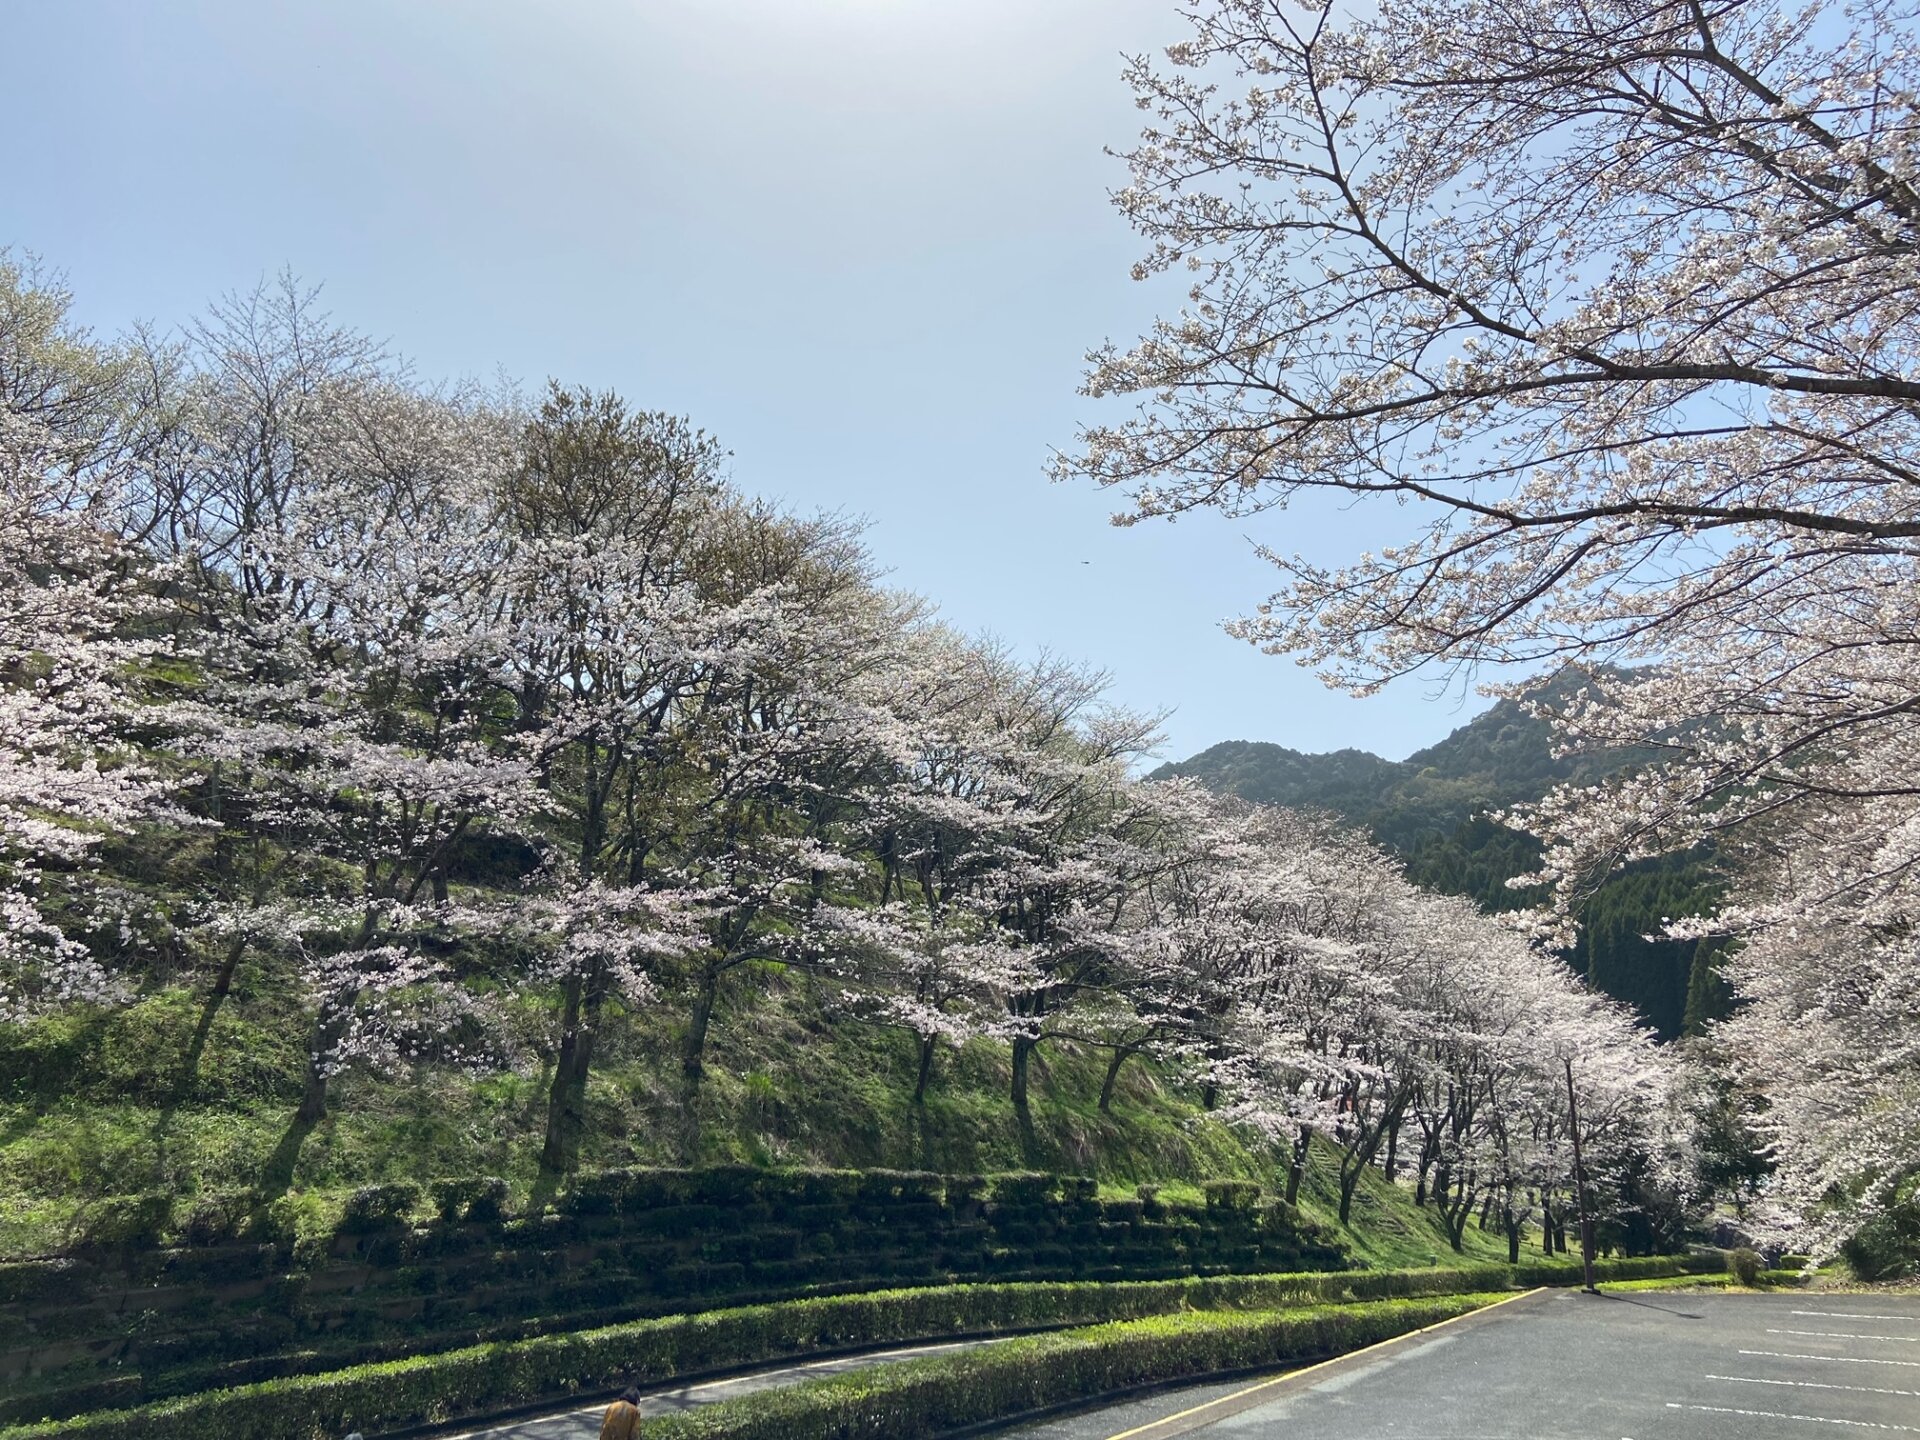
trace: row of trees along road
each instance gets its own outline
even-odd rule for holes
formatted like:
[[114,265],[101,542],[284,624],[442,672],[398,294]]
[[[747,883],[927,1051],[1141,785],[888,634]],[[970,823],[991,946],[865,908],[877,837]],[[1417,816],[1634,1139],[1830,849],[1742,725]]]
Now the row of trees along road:
[[[1338,1153],[1344,1216],[1369,1165],[1412,1178],[1459,1240],[1470,1215],[1563,1237],[1569,1182],[1566,1061],[1574,1062],[1591,1152],[1620,1176],[1684,1171],[1683,1070],[1558,965],[1463,902],[1419,893],[1377,849],[1332,823],[1136,778],[1153,722],[1103,706],[1099,678],[1053,658],[1027,663],[935,624],[918,601],[880,588],[852,528],[768,510],[724,482],[720,448],[685,422],[558,386],[539,398],[420,386],[285,285],[225,303],[185,336],[98,344],[69,324],[62,291],[16,264],[1,275],[0,804],[9,816],[1,862],[0,1008],[11,1022],[53,1006],[109,1004],[139,990],[163,953],[197,973],[217,1006],[246,958],[297,974],[311,1023],[300,1125],[319,1122],[346,1067],[550,1066],[544,1166],[559,1174],[576,1162],[597,1042],[623,1015],[666,1009],[677,1023],[688,1094],[699,1086],[716,1016],[747,1015],[772,966],[810,975],[843,1023],[898,1027],[918,1044],[917,1095],[936,1082],[940,1048],[984,1035],[1010,1046],[1011,1110],[1025,1112],[1034,1052],[1061,1041],[1107,1049],[1112,1080],[1137,1056],[1184,1077],[1224,1116],[1279,1140],[1295,1196],[1312,1136]],[[133,886],[97,860],[103,837],[130,830],[165,839],[166,883]],[[515,1048],[504,1012],[531,1003],[552,1021],[532,1053]]]
[[1797,1248],[1822,1248],[1911,1199],[1920,1164],[1920,645],[1920,24],[1900,0],[1842,6],[1737,0],[1479,5],[1456,0],[1398,0],[1354,12],[1263,0],[1211,0],[1194,8],[1190,38],[1129,71],[1148,121],[1117,204],[1150,244],[1139,275],[1185,274],[1188,303],[1135,344],[1094,353],[1088,391],[1138,400],[1132,416],[1092,428],[1060,470],[1124,492],[1127,523],[1207,507],[1242,516],[1325,494],[1380,505],[1382,545],[1342,567],[1271,552],[1281,587],[1237,629],[1360,693],[1425,666],[1585,666],[1596,679],[1555,715],[1569,746],[1650,748],[1656,758],[1600,786],[1571,786],[1509,817],[1546,844],[1539,880],[1559,893],[1551,927],[1617,864],[1712,843],[1730,882],[1717,914],[1674,927],[1671,938],[1722,938],[1736,1009],[1707,1045],[1776,1165],[1763,1217]]

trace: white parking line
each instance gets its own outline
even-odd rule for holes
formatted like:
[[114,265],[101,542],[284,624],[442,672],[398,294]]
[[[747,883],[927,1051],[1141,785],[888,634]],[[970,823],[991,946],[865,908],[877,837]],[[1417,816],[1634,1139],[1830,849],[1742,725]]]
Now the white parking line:
[[1833,1363],[1862,1363],[1920,1369],[1920,1361],[1909,1361],[1863,1357],[1839,1356],[1826,1356],[1741,1349],[1737,1353],[1750,1356]]
[[1902,1389],[1845,1385],[1828,1382],[1817,1382],[1756,1377],[1741,1377],[1707,1374],[1703,1378],[1710,1380],[1740,1383],[1753,1383],[1767,1385],[1911,1397],[1920,1396],[1920,1391]]
[[1920,1343],[1920,1336],[1895,1336],[1841,1332],[1821,1332],[1790,1329],[1780,1329],[1768,1328],[1766,1333],[1780,1334],[1819,1338],[1839,1338],[1904,1343]]
[[1771,1412],[1739,1408],[1667,1402],[1665,1408],[1742,1416],[1752,1418],[1768,1418],[1830,1424],[1855,1428],[1865,1428],[1888,1432],[1920,1434],[1920,1427],[1782,1412]]
[[1834,1365],[1898,1365],[1904,1369],[1920,1370],[1920,1359],[1873,1359],[1867,1356],[1791,1356],[1783,1350],[1741,1350],[1741,1356],[1765,1356],[1769,1359],[1823,1359]]
[[1814,1316],[1826,1318],[1860,1319],[1865,1320],[1894,1320],[1908,1318],[1903,1316],[1878,1313],[1848,1312],[1831,1312],[1816,1310],[1802,1310],[1796,1309],[1788,1313],[1798,1316]]

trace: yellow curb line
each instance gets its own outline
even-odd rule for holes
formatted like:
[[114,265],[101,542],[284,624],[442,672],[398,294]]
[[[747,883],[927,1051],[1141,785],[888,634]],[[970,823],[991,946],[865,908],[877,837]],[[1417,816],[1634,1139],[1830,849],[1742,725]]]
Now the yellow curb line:
[[[1162,1440],[1200,1427],[1191,1424],[1174,1430],[1165,1428],[1295,1379],[1458,1322],[1484,1315],[1493,1309],[1543,1293],[1551,1287],[1542,1286],[1486,1305],[1428,1326],[1421,1327],[1356,1350],[1257,1383],[1243,1389],[1148,1423],[1108,1436],[1105,1440],[1140,1440],[1145,1437]],[[1237,1409],[1226,1414],[1238,1413]]]

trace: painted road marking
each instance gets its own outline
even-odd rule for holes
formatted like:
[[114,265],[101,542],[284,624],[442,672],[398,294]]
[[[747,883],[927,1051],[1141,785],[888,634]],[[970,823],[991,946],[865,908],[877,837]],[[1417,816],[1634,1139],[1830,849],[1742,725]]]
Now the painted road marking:
[[1782,1412],[1771,1412],[1739,1408],[1666,1402],[1666,1408],[1671,1409],[1733,1415],[1751,1418],[1766,1418],[1828,1424],[1856,1428],[1865,1428],[1888,1432],[1920,1434],[1920,1427]]
[[1170,1440],[1266,1402],[1256,1398],[1274,1387],[1324,1369],[1485,1314],[1500,1307],[1541,1294],[1546,1287],[1539,1287],[1428,1326],[1407,1332],[1345,1354],[1261,1381],[1235,1392],[1109,1436],[1105,1440]]
[[1703,1377],[1709,1380],[1793,1387],[1899,1396],[1920,1396],[1920,1391],[1901,1389],[1845,1385],[1834,1383],[1752,1377],[1739,1377],[1708,1374]]
[[1737,1353],[1748,1356],[1834,1363],[1860,1363],[1896,1366],[1907,1368],[1920,1368],[1920,1361],[1909,1361],[1863,1357],[1839,1356],[1827,1356],[1741,1349]]
[[1920,1343],[1920,1336],[1893,1336],[1844,1332],[1820,1332],[1789,1329],[1777,1329],[1769,1328],[1766,1333],[1782,1334],[1818,1338],[1839,1338],[1901,1343]]
[[1796,1310],[1789,1313],[1798,1316],[1816,1316],[1826,1318],[1861,1319],[1868,1320],[1894,1320],[1907,1318],[1902,1316],[1877,1313],[1849,1312],[1831,1312],[1815,1310]]

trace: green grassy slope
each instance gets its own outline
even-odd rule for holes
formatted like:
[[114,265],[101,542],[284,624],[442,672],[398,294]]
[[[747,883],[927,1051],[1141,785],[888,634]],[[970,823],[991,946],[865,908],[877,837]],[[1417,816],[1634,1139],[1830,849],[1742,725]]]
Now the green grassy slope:
[[[305,1135],[293,1126],[305,1035],[282,976],[256,967],[239,975],[233,994],[211,1015],[202,994],[163,989],[125,1010],[70,1014],[0,1031],[0,1255],[51,1253],[84,1236],[117,1196],[171,1194],[177,1218],[205,1194],[264,1189],[326,1225],[353,1187],[383,1181],[489,1174],[508,1179],[517,1209],[535,1197],[547,1082],[536,1060],[504,1073],[470,1076],[442,1071],[398,1078],[349,1076],[338,1083],[334,1113]],[[664,1010],[609,1025],[593,1090],[583,1167],[736,1163],[979,1173],[1033,1168],[1096,1176],[1112,1192],[1158,1183],[1176,1197],[1211,1178],[1247,1178],[1277,1187],[1281,1167],[1272,1155],[1200,1112],[1194,1099],[1136,1060],[1123,1073],[1111,1114],[1096,1107],[1107,1056],[1059,1042],[1044,1047],[1036,1064],[1030,1124],[1022,1126],[1008,1100],[1005,1047],[982,1042],[942,1055],[928,1100],[912,1104],[915,1052],[904,1035],[827,1016],[802,978],[771,973],[754,1003],[718,1017],[707,1078],[690,1109],[678,1073],[675,1023]],[[1348,1242],[1362,1264],[1405,1265],[1452,1258],[1444,1239],[1406,1192],[1372,1176],[1361,1192]],[[1331,1225],[1337,1214],[1331,1171],[1321,1159],[1308,1176],[1304,1208]],[[1495,1239],[1470,1230],[1466,1259],[1505,1257]],[[545,1016],[521,1016],[529,1043]]]

